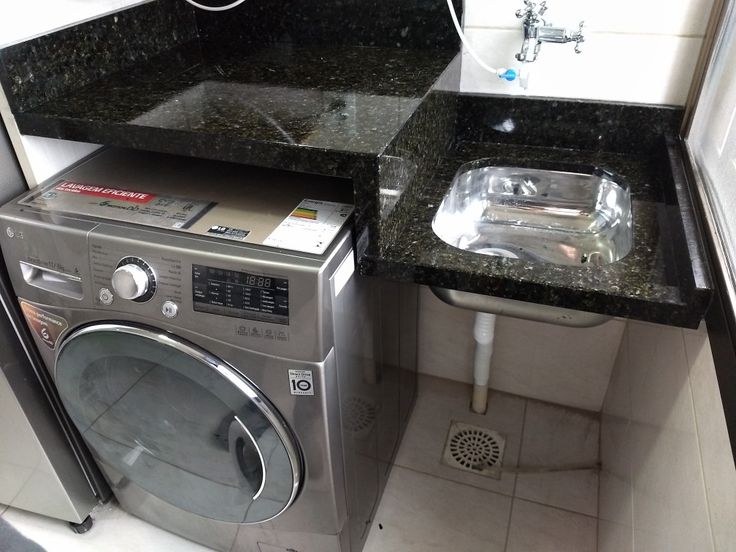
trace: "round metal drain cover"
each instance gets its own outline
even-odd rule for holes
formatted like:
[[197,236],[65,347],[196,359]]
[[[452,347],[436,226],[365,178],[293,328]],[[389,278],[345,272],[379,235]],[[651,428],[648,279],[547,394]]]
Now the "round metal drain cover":
[[505,444],[505,440],[498,432],[480,427],[453,421],[450,427],[443,456],[443,462],[449,466],[489,477],[500,478],[500,472]]

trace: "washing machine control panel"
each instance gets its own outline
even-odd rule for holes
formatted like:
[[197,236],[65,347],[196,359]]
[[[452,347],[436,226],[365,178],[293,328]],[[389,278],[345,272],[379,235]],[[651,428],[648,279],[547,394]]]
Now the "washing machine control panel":
[[194,311],[285,325],[289,325],[289,283],[288,279],[268,275],[229,270],[197,264],[192,264],[192,285],[193,305]]
[[155,294],[157,285],[156,282],[156,275],[151,267],[147,262],[140,258],[131,256],[123,258],[119,261],[111,279],[112,286],[117,295],[124,299],[142,303],[150,300]]

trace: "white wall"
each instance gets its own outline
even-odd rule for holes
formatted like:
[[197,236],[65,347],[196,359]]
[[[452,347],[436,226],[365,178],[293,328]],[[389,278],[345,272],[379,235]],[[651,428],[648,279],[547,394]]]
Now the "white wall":
[[[16,43],[138,4],[141,4],[152,0],[23,0],[12,2],[12,7],[2,6],[0,21],[0,47]],[[5,124],[18,157],[25,177],[30,186],[34,186],[94,151],[98,146],[90,144],[30,136],[22,136],[19,132],[3,91],[0,89],[0,114]]]
[[602,464],[599,511],[599,552],[726,552],[736,549],[736,474],[705,324],[697,331],[630,322],[625,333],[604,405],[601,432],[601,454]]
[[[498,316],[489,387],[494,389],[563,405],[600,412],[625,325],[623,321],[615,320],[594,328],[576,329]],[[419,372],[472,384],[474,344],[473,335],[474,312],[449,306],[436,298],[428,288],[422,287],[420,291],[419,344]]]
[[0,47],[43,35],[55,30],[65,27],[137,4],[143,3],[151,0],[25,0],[17,1],[5,0],[0,21]]
[[[548,0],[549,8],[545,16],[548,23],[575,29],[581,19],[586,22],[583,54],[575,55],[572,44],[543,44],[538,61],[524,65],[531,70],[530,88],[526,92],[516,83],[508,83],[485,71],[465,53],[463,60],[462,91],[478,93],[525,94],[530,95],[678,105],[684,104],[713,0],[579,0]],[[521,0],[465,0],[464,24],[467,35],[484,61],[493,67],[521,67],[513,57],[520,49],[522,37],[520,20],[515,17],[515,11],[522,6]]]

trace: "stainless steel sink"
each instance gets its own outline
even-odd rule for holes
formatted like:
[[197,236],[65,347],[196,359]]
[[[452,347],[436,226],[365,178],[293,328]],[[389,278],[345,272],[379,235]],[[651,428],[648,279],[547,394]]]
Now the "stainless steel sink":
[[618,261],[628,254],[632,246],[632,216],[630,190],[621,178],[597,167],[580,167],[578,172],[553,168],[526,168],[494,165],[488,160],[480,159],[460,167],[434,218],[432,226],[436,235],[451,246],[481,254],[563,265],[603,265]]

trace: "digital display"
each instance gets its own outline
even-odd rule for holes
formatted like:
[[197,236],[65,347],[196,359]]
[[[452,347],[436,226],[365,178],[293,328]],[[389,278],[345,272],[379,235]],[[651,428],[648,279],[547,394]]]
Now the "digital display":
[[288,280],[265,275],[234,271],[199,265],[192,265],[192,283],[194,311],[287,325],[289,324],[289,315]]

